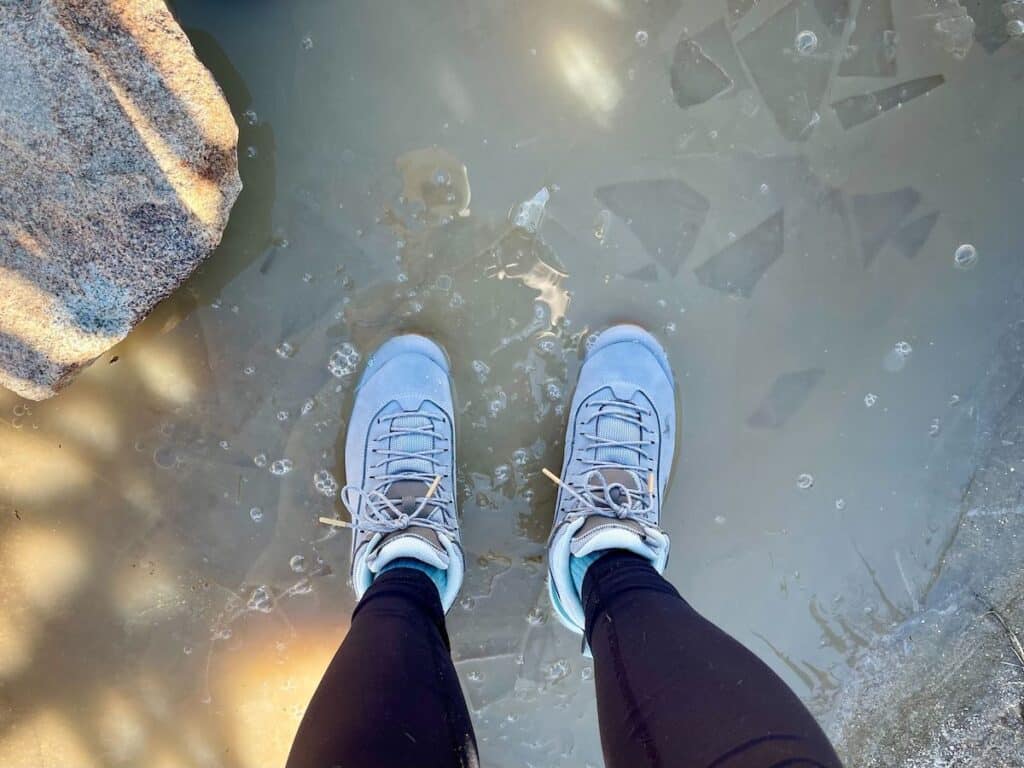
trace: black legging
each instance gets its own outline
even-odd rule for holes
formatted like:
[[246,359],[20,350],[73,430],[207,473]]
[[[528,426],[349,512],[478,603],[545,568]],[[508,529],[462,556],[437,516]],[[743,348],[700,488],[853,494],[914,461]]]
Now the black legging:
[[[747,649],[698,614],[647,561],[632,554],[612,552],[590,565],[583,586],[587,636],[594,656],[599,723],[607,768],[840,768],[840,762],[818,724],[787,685]],[[307,710],[291,750],[287,768],[447,768],[479,765],[472,725],[451,658],[443,612],[435,585],[425,574],[411,569],[394,569],[379,576],[355,609],[349,633],[332,661]]]

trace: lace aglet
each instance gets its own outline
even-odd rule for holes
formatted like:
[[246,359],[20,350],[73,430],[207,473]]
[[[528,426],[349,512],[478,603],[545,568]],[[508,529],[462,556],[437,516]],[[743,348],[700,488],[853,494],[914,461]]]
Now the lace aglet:
[[431,483],[427,490],[425,495],[425,499],[430,499],[436,491],[440,484],[441,480],[441,476],[437,475]]
[[318,519],[320,523],[333,527],[344,528],[353,528],[353,524],[334,518],[330,518],[321,516]]
[[559,477],[545,467],[542,467],[541,470],[544,475],[558,486],[563,487],[564,485],[560,477]]
[[655,492],[655,476],[653,472],[648,473],[648,481],[647,485],[648,493],[652,498],[656,495]]

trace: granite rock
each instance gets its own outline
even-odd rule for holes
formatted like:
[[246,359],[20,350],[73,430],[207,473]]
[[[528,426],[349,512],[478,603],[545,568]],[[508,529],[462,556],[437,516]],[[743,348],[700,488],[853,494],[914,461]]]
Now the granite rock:
[[218,243],[241,185],[237,169],[237,128],[224,97],[162,0],[0,0],[0,384],[29,399],[45,399],[60,390],[81,370],[123,337],[194,271]]

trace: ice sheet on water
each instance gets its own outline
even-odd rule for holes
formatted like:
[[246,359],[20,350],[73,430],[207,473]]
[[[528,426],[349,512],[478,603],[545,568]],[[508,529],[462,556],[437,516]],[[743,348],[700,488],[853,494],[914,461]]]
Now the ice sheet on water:
[[940,213],[936,211],[910,222],[901,228],[892,238],[892,245],[908,259],[913,259],[921,249],[927,241]]
[[897,106],[901,106],[907,102],[930,91],[944,83],[944,77],[940,75],[933,75],[906,82],[873,92],[852,96],[832,104],[838,118],[845,130],[868,121]]
[[683,109],[703,103],[729,90],[733,85],[733,81],[717,63],[706,55],[700,43],[689,38],[685,34],[677,42],[670,71],[670,83],[676,104]]
[[[772,113],[783,137],[792,141],[806,140],[818,119],[818,111],[827,87],[840,36],[836,31],[845,3],[813,3],[809,0],[799,0],[788,5],[740,41],[738,48],[765,102]],[[799,56],[793,50],[795,32],[802,29],[812,31],[820,41],[815,55]]]
[[780,210],[738,240],[717,253],[694,271],[701,283],[715,290],[734,296],[749,298],[757,284],[767,271],[782,256],[784,243],[784,212]]
[[865,0],[859,8],[846,56],[838,71],[839,76],[855,76],[888,77],[895,75],[897,70],[897,41],[892,8],[892,0]]
[[903,227],[904,223],[920,200],[920,194],[910,186],[877,193],[859,194],[852,197],[852,210],[854,222],[859,231],[866,267],[874,261],[884,244]]
[[650,256],[660,263],[674,276],[692,249],[709,210],[708,199],[680,179],[658,179],[648,181],[623,182],[599,188],[595,192],[595,196],[601,203],[626,222]]
[[824,374],[823,369],[813,368],[783,374],[776,378],[766,396],[756,410],[747,420],[748,425],[755,428],[780,428],[800,409]]

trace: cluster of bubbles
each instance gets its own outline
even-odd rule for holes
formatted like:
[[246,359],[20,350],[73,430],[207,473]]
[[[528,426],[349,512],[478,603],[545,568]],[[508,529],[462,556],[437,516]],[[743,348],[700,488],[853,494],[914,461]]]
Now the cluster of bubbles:
[[508,403],[508,396],[500,386],[495,389],[495,395],[488,403],[488,413],[493,419],[501,413],[506,410]]
[[481,384],[485,383],[491,371],[490,365],[481,360],[473,360],[471,366]]
[[293,469],[293,463],[290,459],[284,458],[276,460],[270,464],[270,473],[276,476],[282,476],[290,473]]
[[886,356],[883,362],[883,366],[887,371],[894,372],[902,370],[913,351],[912,347],[907,341],[898,341]]
[[325,469],[319,469],[313,476],[314,485],[317,491],[322,495],[329,498],[335,497],[339,490],[339,484],[331,472]]
[[506,464],[502,464],[494,468],[494,485],[499,486],[503,485],[509,481],[511,477],[511,468]]
[[554,403],[559,403],[562,401],[564,394],[562,385],[557,379],[548,379],[544,385],[545,393],[548,399]]
[[555,683],[567,677],[571,670],[569,662],[564,659],[558,659],[551,663],[543,666],[541,671],[545,679],[548,683]]
[[327,367],[331,374],[337,378],[344,378],[353,375],[358,367],[361,357],[358,351],[351,343],[345,342],[329,358]]
[[248,610],[264,613],[270,613],[273,607],[273,599],[268,587],[262,585],[255,588],[248,599],[247,606]]

